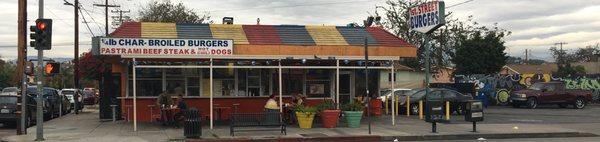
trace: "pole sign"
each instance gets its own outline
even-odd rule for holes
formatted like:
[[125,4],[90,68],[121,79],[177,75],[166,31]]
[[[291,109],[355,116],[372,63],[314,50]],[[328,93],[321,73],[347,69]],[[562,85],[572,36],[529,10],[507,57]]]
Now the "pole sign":
[[445,24],[445,12],[444,10],[445,6],[443,1],[432,1],[413,7],[409,8],[409,25],[411,30],[416,31],[423,33],[429,33],[435,30],[441,26]]
[[168,55],[172,56],[185,55],[233,55],[233,40],[205,39],[162,39],[140,38],[100,38],[99,47],[99,55],[150,55],[148,56],[156,55]]

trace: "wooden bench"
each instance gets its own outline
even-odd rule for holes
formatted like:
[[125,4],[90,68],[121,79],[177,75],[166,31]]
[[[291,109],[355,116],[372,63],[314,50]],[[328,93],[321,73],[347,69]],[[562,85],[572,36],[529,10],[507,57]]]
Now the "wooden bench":
[[[280,112],[263,112],[259,113],[232,113],[230,123],[230,135],[233,136],[235,132],[244,131],[279,131],[285,135],[287,134],[286,129],[286,125],[282,122],[281,117],[282,116]],[[235,129],[242,127],[266,127],[268,128],[252,129]]]

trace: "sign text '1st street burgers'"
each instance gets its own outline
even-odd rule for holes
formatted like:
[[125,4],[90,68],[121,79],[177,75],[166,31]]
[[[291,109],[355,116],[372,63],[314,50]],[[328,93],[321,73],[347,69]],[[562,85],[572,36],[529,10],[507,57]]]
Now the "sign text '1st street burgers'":
[[444,10],[445,6],[443,1],[432,1],[413,7],[409,8],[409,21],[410,29],[416,31],[423,33],[429,33],[433,31],[441,26],[445,24],[445,14]]
[[173,56],[182,55],[233,55],[233,40],[205,39],[163,39],[141,38],[100,38],[100,55],[175,55]]

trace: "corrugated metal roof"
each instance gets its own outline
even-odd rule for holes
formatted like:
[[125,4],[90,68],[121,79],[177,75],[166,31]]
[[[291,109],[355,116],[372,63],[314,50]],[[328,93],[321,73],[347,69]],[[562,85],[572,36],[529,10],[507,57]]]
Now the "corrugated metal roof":
[[387,46],[411,46],[407,42],[401,39],[382,29],[377,27],[369,27],[365,30],[369,33],[377,40],[378,45]]
[[190,38],[207,39],[211,39],[213,38],[211,30],[208,24],[177,24],[176,26],[177,30],[177,34],[179,38]]
[[279,26],[274,26],[277,31],[278,34],[284,44],[297,45],[315,45],[314,41],[306,29],[305,26],[287,25],[277,25]]
[[250,44],[282,44],[282,42],[276,30],[273,26],[269,25],[243,25],[243,28],[247,38]]
[[220,24],[211,24],[210,27],[212,34],[213,38],[218,39],[230,39],[234,40],[234,44],[249,44],[244,31],[242,28],[242,25],[238,25]]
[[176,25],[175,23],[156,23],[142,22],[141,25],[141,37],[146,38],[177,38],[177,34]]
[[348,45],[344,38],[338,31],[335,26],[307,26],[305,27],[307,31],[311,36],[314,41],[317,45]]
[[365,28],[360,28],[341,26],[337,26],[336,28],[339,32],[345,39],[348,44],[353,45],[364,45],[364,37],[367,36],[368,41],[369,45],[377,45],[377,40],[374,39],[369,33],[365,31]]
[[117,28],[115,31],[110,34],[111,36],[126,37],[140,37],[141,35],[141,23],[139,22],[124,22],[121,27]]

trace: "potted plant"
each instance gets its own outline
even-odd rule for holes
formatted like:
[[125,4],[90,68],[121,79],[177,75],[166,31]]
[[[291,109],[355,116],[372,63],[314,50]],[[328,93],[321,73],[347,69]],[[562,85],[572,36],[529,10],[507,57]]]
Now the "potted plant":
[[322,121],[325,128],[336,128],[341,111],[342,110],[336,109],[335,104],[332,100],[325,100],[323,103],[319,104],[317,108],[318,108],[321,118]]
[[360,127],[360,125],[361,119],[363,114],[364,106],[362,103],[358,102],[355,101],[355,102],[347,104],[343,107],[343,113],[349,128],[356,128]]
[[295,112],[300,129],[301,128],[308,129],[308,128],[312,128],[312,126],[315,114],[316,114],[317,109],[314,107],[299,105],[295,107]]

